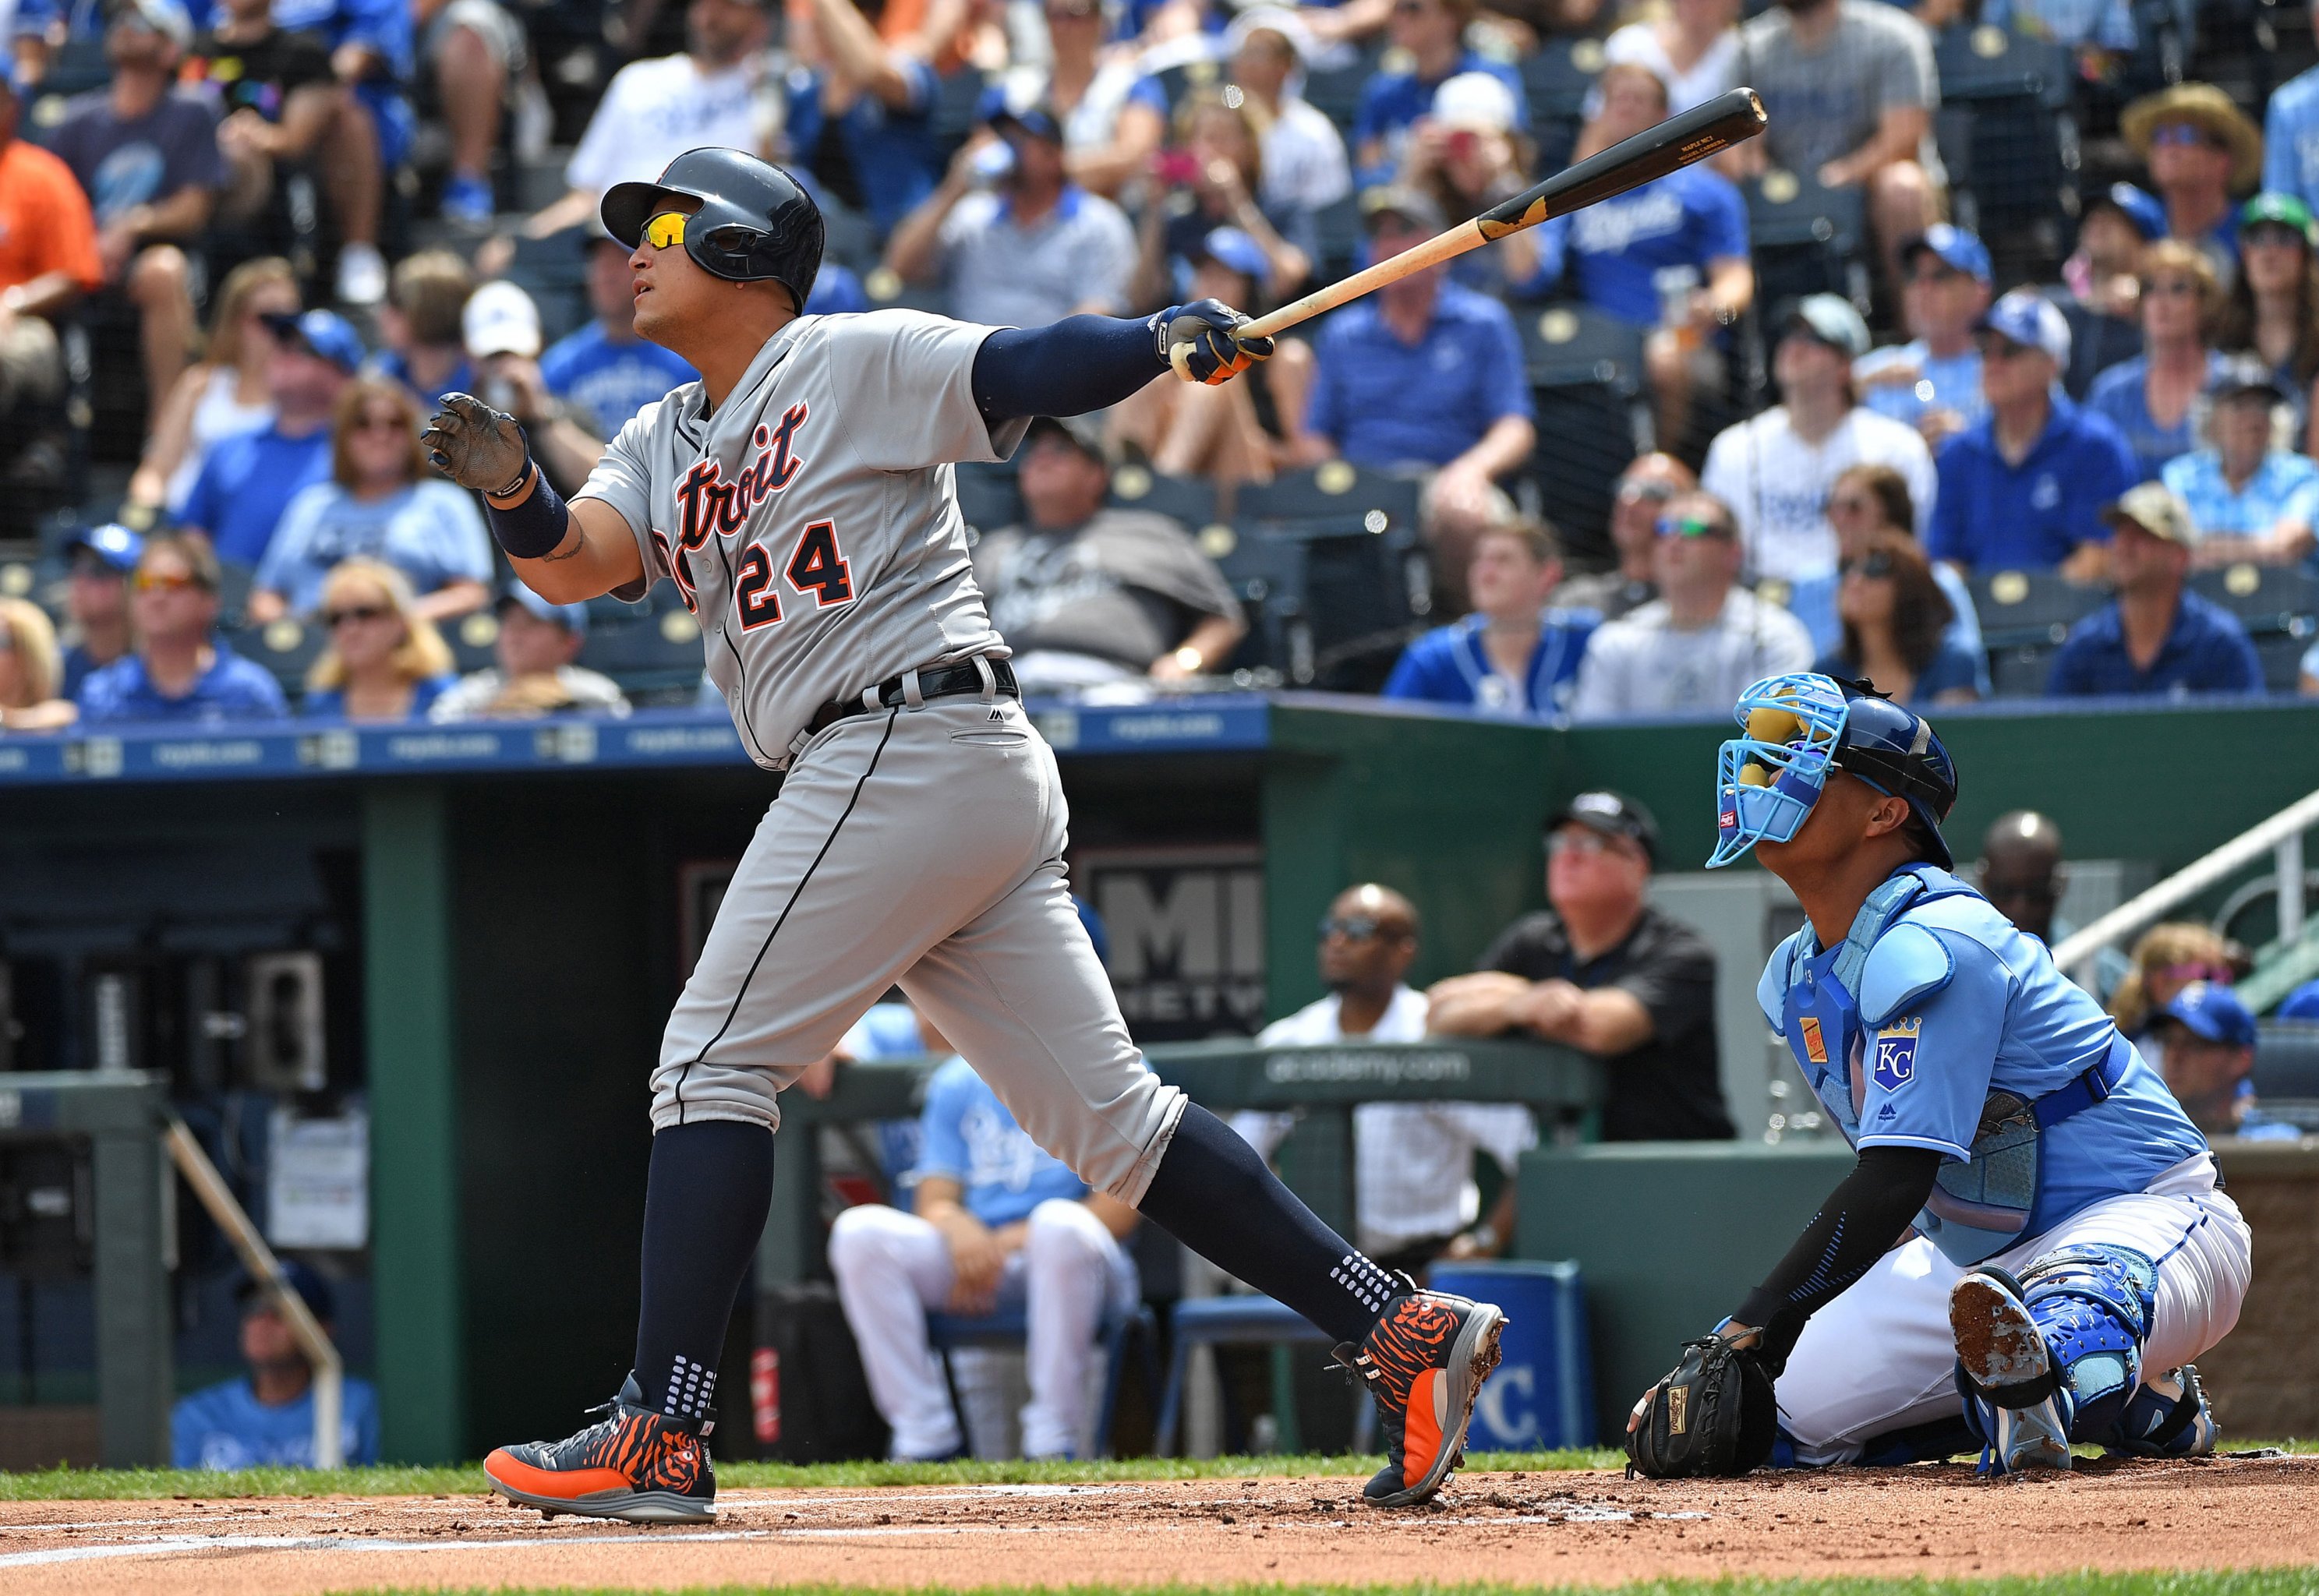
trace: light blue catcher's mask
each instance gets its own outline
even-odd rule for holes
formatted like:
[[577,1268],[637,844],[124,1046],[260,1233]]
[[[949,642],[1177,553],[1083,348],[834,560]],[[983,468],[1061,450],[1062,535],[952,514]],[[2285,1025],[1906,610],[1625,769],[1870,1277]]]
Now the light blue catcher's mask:
[[1786,842],[1796,835],[1827,783],[1850,708],[1844,689],[1831,677],[1798,672],[1760,680],[1741,694],[1734,711],[1744,734],[1720,744],[1718,775],[1718,843],[1706,868],[1717,868],[1735,862],[1759,841]]

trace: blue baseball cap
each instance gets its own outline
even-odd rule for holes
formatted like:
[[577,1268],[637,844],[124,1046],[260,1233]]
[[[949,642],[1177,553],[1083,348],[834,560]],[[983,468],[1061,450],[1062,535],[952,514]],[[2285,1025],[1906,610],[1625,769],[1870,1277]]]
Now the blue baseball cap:
[[2275,1018],[2302,1021],[2319,1021],[2319,979],[2314,979],[2297,987],[2275,1009]]
[[2088,213],[2103,205],[2120,212],[2147,242],[2153,242],[2167,236],[2169,226],[2163,204],[2154,195],[2130,183],[2117,182],[2087,198],[2086,208]]
[[2159,1011],[2161,1015],[2177,1021],[2205,1040],[2233,1046],[2253,1046],[2257,1039],[2257,1025],[2251,1012],[2230,986],[2208,981],[2189,983]]
[[75,533],[65,545],[67,554],[86,548],[118,573],[124,575],[133,572],[143,554],[144,539],[140,535],[120,523],[113,522],[92,527],[85,527]]
[[1064,137],[1059,116],[1045,97],[1033,91],[1026,78],[996,82],[983,91],[977,103],[977,121],[1001,129],[1009,123],[1033,136],[1051,142],[1061,143]]
[[1981,240],[1974,234],[1945,222],[1933,224],[1923,235],[1906,243],[1899,252],[1903,264],[1911,262],[1919,252],[1929,252],[1953,269],[1986,284],[1993,277],[1990,254]]
[[502,589],[494,609],[502,612],[509,604],[519,604],[537,619],[564,627],[573,636],[585,637],[589,628],[587,606],[579,603],[557,605],[545,599],[519,581],[510,582]]
[[2060,368],[2069,366],[2072,342],[2070,328],[2061,311],[2035,288],[2022,287],[2012,290],[1997,300],[1977,325],[1977,330],[1991,331],[2017,345],[2045,353]]
[[359,336],[347,321],[329,310],[315,309],[294,315],[275,313],[263,316],[260,320],[277,338],[351,373],[359,368],[367,353]]
[[1259,245],[1246,231],[1232,227],[1219,227],[1209,230],[1201,242],[1201,254],[1231,270],[1263,284],[1269,272],[1269,260]]
[[[327,1322],[334,1319],[335,1295],[326,1279],[308,1264],[294,1258],[279,1259],[285,1283],[304,1303],[310,1312],[319,1321]],[[259,1280],[246,1272],[236,1281],[235,1296],[247,1313],[253,1301],[263,1295]]]

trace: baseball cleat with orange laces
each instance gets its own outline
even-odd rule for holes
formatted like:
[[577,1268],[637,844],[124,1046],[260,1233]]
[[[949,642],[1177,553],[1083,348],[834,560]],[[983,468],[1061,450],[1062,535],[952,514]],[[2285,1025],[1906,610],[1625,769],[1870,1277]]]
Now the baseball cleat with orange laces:
[[1430,1499],[1462,1458],[1466,1429],[1481,1385],[1498,1362],[1504,1313],[1493,1304],[1413,1288],[1394,1299],[1358,1350],[1346,1342],[1336,1348],[1337,1359],[1365,1379],[1376,1404],[1388,1463],[1365,1487],[1365,1501],[1380,1508],[1413,1506]]
[[614,1401],[589,1411],[609,1416],[561,1442],[536,1442],[493,1449],[483,1468],[493,1488],[513,1503],[538,1508],[547,1517],[562,1512],[639,1522],[701,1522],[714,1519],[715,1476],[706,1438],[713,1421],[671,1420],[642,1405],[642,1392],[632,1373]]

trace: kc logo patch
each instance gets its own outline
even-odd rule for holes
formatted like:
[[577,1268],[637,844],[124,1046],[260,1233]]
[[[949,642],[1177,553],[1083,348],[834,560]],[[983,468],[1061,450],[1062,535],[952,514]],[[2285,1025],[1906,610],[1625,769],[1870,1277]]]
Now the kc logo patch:
[[1808,1061],[1825,1067],[1828,1061],[1820,1024],[1815,1017],[1805,1016],[1800,1019],[1800,1027]]
[[1875,1039],[1872,1078],[1875,1086],[1887,1092],[1895,1091],[1913,1079],[1921,1021],[1917,1015],[1893,1021],[1878,1031]]

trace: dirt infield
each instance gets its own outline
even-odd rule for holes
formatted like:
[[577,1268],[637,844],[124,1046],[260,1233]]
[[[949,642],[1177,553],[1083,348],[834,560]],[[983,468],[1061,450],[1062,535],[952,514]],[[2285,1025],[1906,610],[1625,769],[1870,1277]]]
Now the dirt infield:
[[555,1519],[476,1497],[0,1503],[0,1582],[10,1596],[135,1589],[143,1596],[272,1596],[357,1588],[568,1584],[646,1589],[690,1584],[834,1582],[866,1585],[1261,1581],[1346,1582],[1475,1580],[1603,1583],[1656,1576],[1863,1573],[1951,1575],[2319,1564],[2319,1457],[2089,1465],[2078,1472],[1984,1485],[1961,1466],[1762,1475],[1741,1482],[1655,1483],[1603,1473],[1465,1474],[1430,1510],[1390,1515],[1357,1507],[1358,1481],[1326,1478],[728,1493],[714,1527],[649,1528]]

